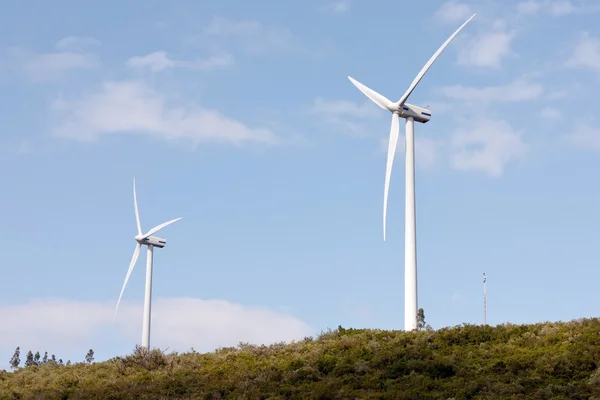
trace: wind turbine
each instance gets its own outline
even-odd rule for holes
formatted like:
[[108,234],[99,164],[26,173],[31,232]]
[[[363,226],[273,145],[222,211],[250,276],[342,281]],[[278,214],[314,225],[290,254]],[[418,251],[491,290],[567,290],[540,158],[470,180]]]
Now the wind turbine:
[[405,146],[405,242],[405,331],[417,329],[417,276],[416,253],[416,226],[415,193],[414,152],[414,121],[425,123],[430,120],[431,114],[428,109],[406,103],[408,98],[428,70],[446,47],[476,14],[474,14],[459,27],[442,45],[434,54],[420,71],[406,91],[397,102],[393,102],[384,96],[367,87],[349,76],[349,80],[367,97],[380,107],[391,112],[392,116],[384,190],[383,217],[383,237],[385,242],[386,232],[386,224],[387,202],[391,172],[399,134],[399,118],[404,118],[406,131]]
[[115,311],[115,317],[117,312],[123,293],[138,258],[140,251],[142,245],[147,245],[147,251],[146,276],[143,320],[142,347],[149,349],[150,335],[151,311],[152,280],[153,258],[153,247],[162,248],[166,246],[166,240],[158,237],[152,236],[163,228],[181,219],[177,218],[156,226],[143,235],[142,233],[136,195],[135,182],[134,177],[133,186],[134,205],[138,234],[134,237],[137,242],[120,294]]

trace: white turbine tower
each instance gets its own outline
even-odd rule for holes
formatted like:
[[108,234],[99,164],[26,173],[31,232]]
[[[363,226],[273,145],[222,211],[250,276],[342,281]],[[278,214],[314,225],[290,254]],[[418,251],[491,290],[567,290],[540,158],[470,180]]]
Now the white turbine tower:
[[383,237],[385,242],[386,230],[386,224],[387,202],[391,172],[399,134],[399,118],[406,118],[405,159],[405,247],[405,331],[417,329],[417,277],[416,254],[416,226],[415,193],[414,152],[414,121],[425,123],[430,120],[431,114],[428,109],[405,103],[408,98],[428,70],[446,47],[454,38],[475,15],[474,13],[470,18],[459,27],[442,45],[429,60],[417,75],[408,89],[397,102],[393,102],[384,96],[367,87],[349,76],[349,80],[367,97],[380,107],[391,112],[392,116],[384,190],[383,219]]
[[135,214],[136,218],[138,235],[134,236],[137,243],[120,294],[115,311],[115,317],[117,312],[121,299],[128,281],[138,258],[140,251],[142,245],[147,245],[146,281],[143,320],[142,347],[149,350],[151,317],[152,276],[153,260],[153,247],[162,248],[167,244],[165,239],[153,236],[156,233],[163,228],[181,219],[177,218],[161,224],[151,229],[147,233],[142,234],[137,202],[135,184],[135,179],[134,177],[133,190]]

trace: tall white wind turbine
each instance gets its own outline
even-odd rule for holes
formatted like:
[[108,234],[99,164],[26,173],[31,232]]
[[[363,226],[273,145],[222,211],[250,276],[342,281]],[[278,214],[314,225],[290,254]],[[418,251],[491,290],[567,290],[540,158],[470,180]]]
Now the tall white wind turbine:
[[405,248],[405,331],[417,329],[417,277],[416,254],[416,226],[415,193],[414,152],[414,121],[425,123],[431,119],[431,112],[427,109],[406,103],[408,98],[428,70],[447,46],[475,15],[474,13],[470,18],[459,27],[442,45],[434,54],[420,71],[404,94],[397,102],[393,102],[384,96],[367,87],[349,76],[349,80],[367,97],[380,107],[391,112],[392,116],[384,190],[383,217],[383,237],[385,242],[386,230],[386,224],[387,202],[391,172],[399,134],[399,118],[404,118],[406,122],[405,155]]
[[115,311],[115,317],[117,312],[121,299],[128,281],[138,258],[142,244],[147,246],[147,254],[146,275],[144,307],[143,318],[142,347],[149,350],[151,317],[152,276],[153,262],[153,247],[162,248],[167,244],[165,239],[153,236],[157,232],[167,226],[181,219],[177,218],[166,222],[156,226],[144,234],[142,233],[136,195],[135,182],[134,177],[133,187],[134,205],[138,235],[134,236],[137,243],[120,294]]

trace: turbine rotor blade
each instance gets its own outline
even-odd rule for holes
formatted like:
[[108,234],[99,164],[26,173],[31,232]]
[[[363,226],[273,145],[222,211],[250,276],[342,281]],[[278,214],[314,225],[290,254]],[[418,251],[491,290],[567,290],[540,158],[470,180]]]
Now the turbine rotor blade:
[[436,60],[442,52],[449,44],[460,31],[474,18],[476,14],[474,14],[465,22],[447,39],[428,61],[415,78],[412,83],[408,89],[396,104],[401,107],[406,101],[412,92],[428,70]]
[[140,243],[137,243],[131,260],[130,265],[125,278],[115,310],[115,312],[113,318],[113,322],[116,315],[120,302],[126,286],[133,270],[137,260],[139,256],[141,245]]
[[154,234],[165,227],[181,219],[182,218],[177,218],[172,220],[171,220],[161,224],[155,227],[150,230],[140,238],[142,240]]
[[387,203],[391,175],[394,158],[396,150],[399,133],[399,117],[396,113],[392,113],[392,117],[388,150],[387,165],[386,170],[384,192],[383,217],[383,237],[385,242],[386,236],[386,225]]
[[138,235],[142,235],[142,231],[141,227],[139,214],[137,201],[136,194],[135,182],[135,178],[134,177],[133,184],[134,206],[135,210],[136,221],[137,225]]
[[393,102],[382,95],[364,85],[352,78],[352,77],[348,76],[348,79],[366,96],[376,104],[382,108],[388,110],[387,106]]

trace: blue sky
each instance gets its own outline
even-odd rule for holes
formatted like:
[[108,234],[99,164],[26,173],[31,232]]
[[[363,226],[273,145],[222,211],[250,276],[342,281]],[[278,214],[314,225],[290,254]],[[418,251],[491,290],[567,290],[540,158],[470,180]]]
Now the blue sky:
[[109,2],[86,6],[67,0],[54,2],[24,1],[7,5],[0,16],[0,165],[3,278],[0,282],[0,360],[8,361],[15,347],[51,352],[64,359],[81,360],[91,346],[100,360],[130,351],[141,339],[145,251],[137,262],[115,324],[111,318],[135,243],[132,179],[135,175],[143,230],[175,217],[184,218],[160,232],[169,245],[155,251],[152,344],[172,350],[211,350],[243,341],[266,343],[304,337],[336,326],[403,329],[404,146],[399,144],[389,197],[387,242],[382,241],[382,203],[389,114],[368,101],[347,79],[348,74],[393,100],[399,98],[428,58],[455,29],[475,11],[478,15],[453,41],[412,94],[408,102],[432,109],[432,121],[415,125],[419,302],[433,328],[483,321],[482,272],[488,275],[488,320],[489,324],[566,320],[597,315],[597,244],[600,239],[600,191],[595,180],[600,164],[600,131],[596,115],[600,67],[600,34],[596,2],[544,0],[493,2],[433,1],[401,8],[392,1],[200,2]]

